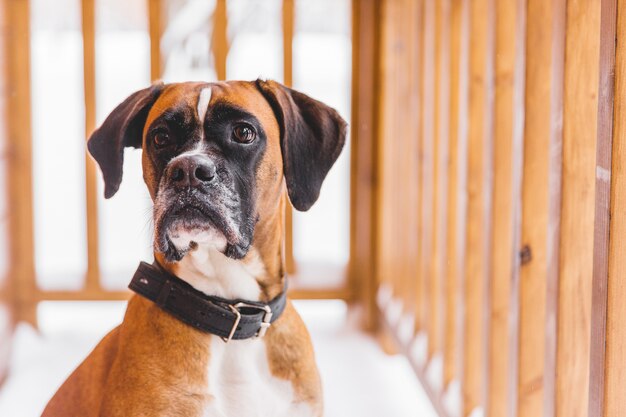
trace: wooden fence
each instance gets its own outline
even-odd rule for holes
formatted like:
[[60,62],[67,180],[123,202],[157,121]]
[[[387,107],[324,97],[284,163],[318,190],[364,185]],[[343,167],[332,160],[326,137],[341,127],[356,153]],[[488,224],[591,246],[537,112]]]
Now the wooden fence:
[[353,126],[356,131],[353,158],[353,201],[359,205],[353,215],[352,271],[366,279],[359,291],[371,327],[380,322],[407,355],[441,416],[606,416],[626,416],[626,329],[620,321],[626,318],[626,52],[626,0],[364,0],[355,5]]
[[[34,254],[35,238],[33,210],[31,67],[31,2],[27,0],[5,0],[0,3],[0,111],[0,383],[5,373],[12,331],[15,323],[21,320],[36,324],[38,302],[46,300],[70,301],[77,300],[126,300],[131,292],[110,290],[103,286],[100,270],[97,170],[94,161],[85,154],[85,195],[87,266],[82,286],[73,290],[46,290],[37,285]],[[96,126],[96,104],[99,93],[96,88],[96,0],[80,0],[80,25],[82,32],[82,49],[84,86],[85,136],[89,136]],[[288,271],[293,278],[290,293],[293,298],[316,298],[351,299],[352,288],[344,278],[339,285],[332,283],[327,287],[302,287],[298,285],[300,272],[309,277],[330,272],[342,278],[345,269],[318,263],[301,268],[294,261],[291,211],[287,217],[285,253]],[[225,79],[229,49],[227,0],[216,0],[211,22],[212,32],[206,34],[210,39],[212,58],[218,79]],[[150,42],[150,74],[154,81],[163,75],[163,58],[160,43],[166,26],[165,0],[146,0],[148,31]],[[282,0],[283,64],[283,83],[291,86],[293,79],[293,48],[295,13],[294,0]]]

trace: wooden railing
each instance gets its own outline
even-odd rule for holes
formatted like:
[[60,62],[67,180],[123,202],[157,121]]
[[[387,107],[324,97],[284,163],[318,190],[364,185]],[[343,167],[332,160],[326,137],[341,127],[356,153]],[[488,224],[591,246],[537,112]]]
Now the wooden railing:
[[[107,289],[102,284],[100,265],[97,167],[94,161],[85,153],[85,195],[87,266],[82,286],[75,290],[48,290],[37,287],[34,248],[33,184],[31,158],[32,157],[30,55],[30,2],[26,0],[8,0],[2,3],[3,40],[2,61],[6,66],[2,81],[5,88],[0,93],[1,99],[6,100],[1,121],[6,140],[7,157],[2,159],[7,163],[7,192],[3,199],[9,202],[7,218],[8,230],[6,237],[9,249],[7,278],[0,282],[0,301],[6,301],[12,312],[10,322],[22,320],[36,324],[36,310],[38,302],[46,300],[125,300],[131,295],[128,291]],[[89,136],[96,126],[96,105],[98,92],[96,88],[96,0],[80,0],[81,16],[84,87],[85,135]],[[323,264],[310,267],[296,264],[293,252],[292,217],[289,211],[286,221],[286,243],[285,252],[288,271],[293,278],[290,290],[292,298],[326,298],[351,299],[352,291],[343,269],[332,270],[345,283],[331,288],[306,288],[298,285],[300,274],[326,273],[327,269]],[[227,0],[216,0],[212,20],[212,33],[206,33],[211,40],[211,51],[217,76],[221,80],[226,79],[226,67],[229,48],[227,12]],[[160,44],[167,23],[163,8],[165,4],[163,0],[146,0],[148,31],[150,39],[150,73],[153,81],[161,78],[163,71],[163,59]],[[282,0],[283,46],[283,83],[292,85],[294,23],[295,17],[294,0]]]
[[355,5],[353,125],[358,126],[353,157],[353,200],[359,204],[353,216],[353,272],[365,278],[357,294],[365,304],[369,326],[379,324],[396,339],[398,349],[408,357],[441,416],[612,416],[626,416],[626,331],[620,323],[626,316],[626,268],[624,250],[626,243],[626,130],[626,1],[524,0],[364,0]]

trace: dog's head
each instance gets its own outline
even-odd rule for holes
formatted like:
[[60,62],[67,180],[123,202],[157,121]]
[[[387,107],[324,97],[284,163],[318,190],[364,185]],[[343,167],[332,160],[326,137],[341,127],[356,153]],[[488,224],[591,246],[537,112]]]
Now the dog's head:
[[259,80],[255,82],[240,82],[157,84],[134,93],[114,109],[101,126],[89,138],[88,149],[101,168],[105,183],[105,197],[110,198],[117,192],[122,180],[124,147],[143,148],[143,176],[154,203],[155,251],[163,253],[168,262],[179,260],[199,243],[211,245],[231,258],[239,259],[245,256],[253,242],[256,225],[266,219],[275,219],[279,210],[283,186],[285,182],[291,203],[298,210],[307,211],[317,199],[323,180],[340,153],[345,141],[346,124],[336,111],[320,102],[275,82]]

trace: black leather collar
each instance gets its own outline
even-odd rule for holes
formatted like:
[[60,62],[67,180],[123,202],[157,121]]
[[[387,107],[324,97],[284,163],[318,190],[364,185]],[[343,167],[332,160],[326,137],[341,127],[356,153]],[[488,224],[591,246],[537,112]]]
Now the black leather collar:
[[222,337],[226,343],[232,339],[237,340],[263,336],[270,324],[280,317],[286,307],[286,290],[268,303],[256,302],[238,299],[230,300],[207,295],[197,290],[184,281],[165,270],[156,262],[152,265],[142,261],[138,267],[129,286],[132,291],[155,303],[161,308],[181,321],[195,328]]

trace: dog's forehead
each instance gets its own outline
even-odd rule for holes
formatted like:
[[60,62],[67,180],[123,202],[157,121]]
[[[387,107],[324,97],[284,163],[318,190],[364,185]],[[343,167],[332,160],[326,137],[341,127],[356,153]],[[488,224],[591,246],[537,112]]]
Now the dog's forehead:
[[253,82],[240,81],[210,83],[194,82],[176,83],[166,85],[163,91],[149,112],[146,122],[146,128],[158,117],[167,112],[178,111],[183,112],[191,118],[202,122],[209,108],[219,103],[228,104],[241,108],[256,116],[268,132],[278,132],[278,125],[272,110],[269,104],[258,90]]

